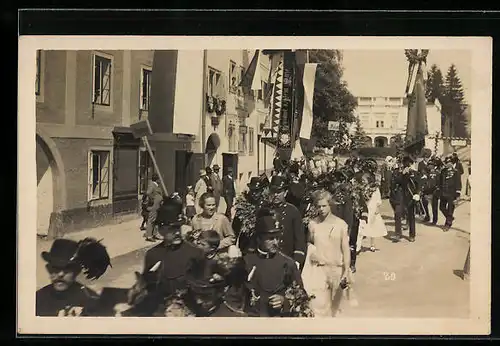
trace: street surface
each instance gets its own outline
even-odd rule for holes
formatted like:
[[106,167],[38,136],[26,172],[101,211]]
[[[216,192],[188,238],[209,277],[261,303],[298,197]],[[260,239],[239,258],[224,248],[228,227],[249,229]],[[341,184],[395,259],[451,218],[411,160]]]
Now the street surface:
[[[398,244],[384,238],[378,238],[376,244],[380,251],[375,252],[365,251],[358,256],[354,290],[359,303],[357,307],[347,307],[342,313],[341,317],[424,318],[469,318],[469,282],[460,278],[469,244],[470,216],[470,202],[465,202],[456,208],[454,227],[446,233],[439,227],[417,223],[417,233],[416,242],[411,243],[404,239]],[[81,281],[98,291],[104,286],[129,287],[134,283],[134,271],[142,271],[143,259],[147,247],[112,259],[112,266],[102,278],[95,282]],[[387,200],[383,200],[382,213],[390,236],[394,230],[394,222],[391,208]],[[440,215],[440,226],[445,219]],[[368,248],[369,244],[365,239],[364,243]],[[406,237],[408,231],[402,231]]]

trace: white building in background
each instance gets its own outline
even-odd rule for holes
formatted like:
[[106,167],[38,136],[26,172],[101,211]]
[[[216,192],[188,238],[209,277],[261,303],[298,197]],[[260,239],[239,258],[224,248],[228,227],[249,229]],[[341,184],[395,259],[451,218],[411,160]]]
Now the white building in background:
[[[366,146],[384,147],[388,147],[398,134],[404,136],[406,130],[407,114],[408,111],[406,98],[398,96],[357,96],[358,106],[355,112],[360,120],[361,125],[367,136],[366,141]],[[434,104],[427,104],[427,118],[429,135],[434,135],[441,132],[441,114],[438,106]]]

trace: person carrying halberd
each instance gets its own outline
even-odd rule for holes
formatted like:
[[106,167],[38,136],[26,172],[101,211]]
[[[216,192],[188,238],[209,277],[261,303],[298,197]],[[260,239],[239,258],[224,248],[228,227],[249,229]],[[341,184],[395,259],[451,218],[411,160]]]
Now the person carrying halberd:
[[294,260],[279,251],[279,242],[284,230],[283,226],[273,211],[266,208],[258,212],[255,228],[258,246],[256,252],[247,254],[244,258],[246,270],[248,274],[247,286],[250,291],[250,297],[247,311],[250,317],[283,317],[292,315],[292,307],[303,307],[293,300],[297,297],[307,296],[303,287],[302,279]]
[[306,235],[304,228],[302,217],[299,211],[296,207],[285,200],[288,188],[288,182],[286,176],[273,176],[270,183],[270,192],[269,196],[270,208],[275,212],[279,222],[283,227],[284,232],[279,243],[280,250],[287,256],[294,259],[299,269],[302,270],[305,261],[306,251]]
[[36,316],[90,316],[95,315],[98,308],[99,297],[96,292],[76,281],[77,276],[83,271],[88,279],[97,279],[104,274],[110,264],[110,258],[105,247],[93,238],[87,238],[78,242],[67,239],[56,239],[53,243],[50,251],[41,253],[42,258],[47,262],[46,267],[50,277],[51,283],[36,292]]

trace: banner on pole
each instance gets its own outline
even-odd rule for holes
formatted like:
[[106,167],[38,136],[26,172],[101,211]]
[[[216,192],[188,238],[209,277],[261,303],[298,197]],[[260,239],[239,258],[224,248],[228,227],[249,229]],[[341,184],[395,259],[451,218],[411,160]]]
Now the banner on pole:
[[283,62],[282,96],[281,103],[281,112],[279,118],[278,136],[279,142],[279,147],[285,149],[292,149],[292,139],[293,117],[293,99],[294,73],[295,61],[293,52],[285,52]]
[[300,138],[310,139],[313,121],[313,102],[315,79],[317,64],[315,63],[305,64],[303,77],[304,95],[302,118],[300,133]]

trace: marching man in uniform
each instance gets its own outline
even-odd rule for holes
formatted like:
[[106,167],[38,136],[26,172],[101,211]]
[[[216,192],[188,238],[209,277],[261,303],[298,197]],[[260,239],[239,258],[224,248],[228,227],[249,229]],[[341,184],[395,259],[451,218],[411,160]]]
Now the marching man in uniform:
[[258,214],[255,229],[258,244],[257,251],[247,254],[244,258],[246,270],[249,274],[247,284],[250,291],[250,295],[248,307],[248,315],[251,317],[282,317],[290,313],[290,302],[286,299],[285,294],[286,290],[294,284],[303,287],[302,279],[294,260],[279,251],[279,246],[280,238],[283,232],[283,226],[272,211],[265,209],[261,209]]
[[87,238],[82,241],[78,242],[67,239],[59,239],[55,240],[49,252],[44,251],[40,256],[47,262],[46,267],[50,277],[51,283],[36,292],[36,316],[86,316],[93,315],[97,309],[98,294],[75,280],[83,270],[88,279],[96,279],[103,275],[110,263],[110,259],[105,247],[98,242],[91,238]]
[[440,179],[440,190],[441,194],[440,199],[440,209],[446,219],[443,230],[446,232],[451,228],[454,218],[455,203],[458,197],[460,197],[461,189],[462,188],[460,171],[455,167],[451,157],[446,157],[443,169],[442,168]]
[[306,234],[304,229],[302,217],[298,209],[293,205],[285,201],[285,199],[288,189],[286,176],[273,176],[270,183],[270,197],[271,207],[276,214],[279,222],[283,227],[284,232],[279,243],[280,250],[287,256],[294,259],[299,269],[302,270],[305,261],[306,241]]

